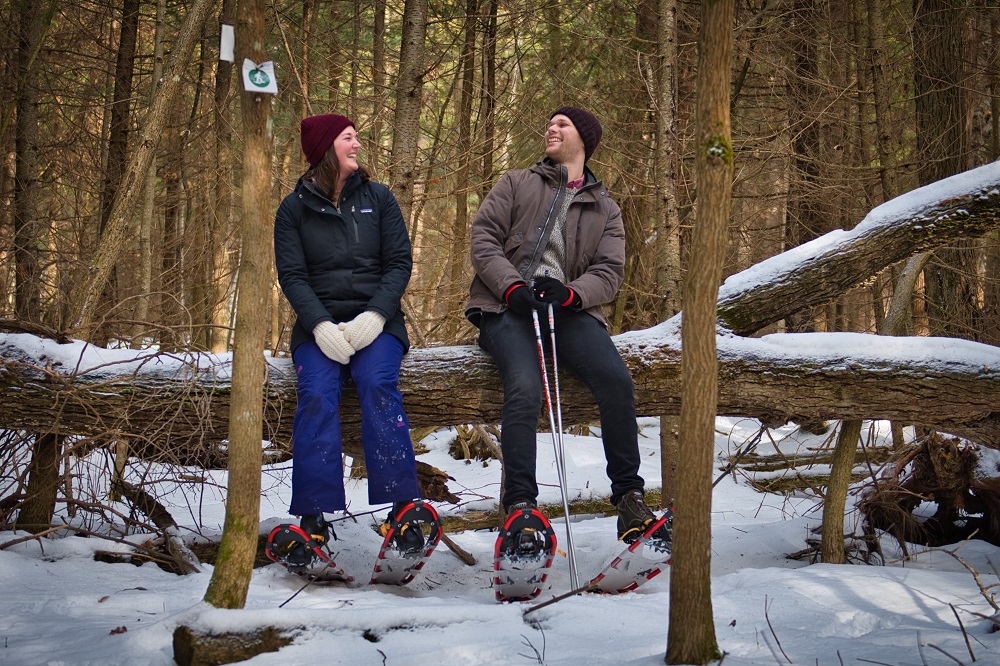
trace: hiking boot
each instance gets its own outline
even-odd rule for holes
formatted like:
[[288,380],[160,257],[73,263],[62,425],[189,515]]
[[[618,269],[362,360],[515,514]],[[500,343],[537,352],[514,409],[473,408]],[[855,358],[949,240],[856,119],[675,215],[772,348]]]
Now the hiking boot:
[[526,500],[524,501],[520,501],[513,504],[506,508],[505,512],[508,516],[518,511],[526,509],[537,509],[537,502],[530,500]]
[[426,543],[419,524],[415,522],[411,522],[402,525],[394,540],[398,550],[405,554],[415,553],[422,551]]
[[330,526],[322,514],[309,514],[302,517],[300,523],[300,529],[314,541],[318,546],[323,547],[329,538],[330,532]]
[[[419,524],[414,521],[402,524],[393,537],[392,543],[395,548],[405,554],[419,552],[424,548],[426,541]],[[384,536],[390,531],[393,523],[397,522],[400,515],[406,507],[410,505],[413,501],[403,501],[394,503],[385,520],[379,527],[379,532]]]
[[306,547],[305,544],[295,538],[289,538],[284,540],[279,540],[270,545],[271,551],[275,557],[286,564],[290,570],[304,570],[310,566],[314,558],[312,550]]
[[[525,527],[513,532],[507,540],[504,550],[508,557],[517,558],[538,558],[545,546],[545,538],[543,534],[533,527]],[[536,501],[526,500],[517,502],[506,508],[505,512],[508,517],[524,510],[532,510],[537,508]]]
[[282,558],[290,571],[307,570],[316,558],[314,552],[303,544],[298,542],[290,542],[288,548]]
[[[634,490],[626,493],[620,498],[616,506],[618,513],[617,527],[619,540],[627,543],[631,543],[638,539],[647,528],[658,519],[650,507],[645,504],[642,490]],[[655,536],[659,539],[669,541],[670,537],[666,524],[657,531]]]
[[526,527],[519,530],[512,535],[509,540],[506,549],[506,554],[513,559],[523,558],[532,559],[538,558],[541,554],[545,547],[545,538],[543,534],[537,530],[531,527]]

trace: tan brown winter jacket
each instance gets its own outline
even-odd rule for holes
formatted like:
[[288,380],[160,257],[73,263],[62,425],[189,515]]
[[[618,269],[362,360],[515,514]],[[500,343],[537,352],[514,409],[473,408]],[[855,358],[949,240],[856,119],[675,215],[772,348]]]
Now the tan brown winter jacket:
[[[483,201],[473,222],[471,232],[471,261],[476,274],[472,282],[466,316],[477,326],[481,312],[499,313],[506,309],[503,299],[504,292],[517,281],[530,281],[548,241],[558,206],[557,197],[565,195],[567,169],[552,164],[546,159],[528,169],[512,170],[501,177]],[[585,169],[586,184],[578,191],[569,207],[565,226],[567,283],[580,297],[583,309],[607,325],[600,306],[613,300],[624,279],[625,239],[620,210],[603,185],[589,170]]]

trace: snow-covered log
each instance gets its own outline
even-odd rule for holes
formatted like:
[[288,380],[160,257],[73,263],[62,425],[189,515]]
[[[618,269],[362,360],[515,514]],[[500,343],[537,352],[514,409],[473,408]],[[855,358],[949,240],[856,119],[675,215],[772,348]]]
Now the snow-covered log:
[[761,262],[729,278],[719,290],[719,322],[738,334],[748,335],[805,309],[826,303],[868,280],[888,266],[920,252],[935,249],[959,239],[982,236],[1000,223],[1000,162],[994,162],[917,189],[878,206],[850,231],[837,230]]
[[[883,418],[932,426],[1000,449],[1000,348],[961,340],[937,338],[900,338],[846,333],[774,334],[757,339],[720,334],[719,414],[759,417],[770,423],[848,418]],[[208,466],[221,464],[229,410],[228,364],[209,364],[206,357],[149,357],[141,367],[127,367],[115,361],[71,378],[65,373],[75,365],[64,361],[47,369],[10,359],[32,352],[52,360],[60,356],[59,344],[47,342],[42,349],[12,349],[11,342],[40,343],[33,336],[17,335],[0,340],[0,428],[64,432],[106,439],[126,438],[135,454],[200,460]],[[400,383],[412,427],[499,422],[502,393],[492,361],[474,346],[413,349],[404,360]],[[666,325],[616,337],[616,342],[634,377],[639,414],[647,416],[680,413],[680,349],[677,334]],[[288,447],[295,402],[295,376],[289,359],[270,359],[266,390],[264,439]],[[564,420],[566,424],[594,422],[598,416],[589,391],[566,371],[561,377]],[[343,418],[345,449],[359,454],[358,408],[353,391],[346,391]]]
[[[836,231],[759,264],[728,279],[720,291],[720,355],[719,414],[760,418],[768,422],[882,418],[932,426],[1000,449],[1000,349],[954,339],[902,338],[842,333],[765,336],[761,339],[740,338],[727,330],[746,335],[805,308],[824,303],[909,255],[958,239],[984,234],[1000,222],[1000,163],[992,163],[911,192],[876,208],[851,232]],[[0,428],[60,432],[106,440],[125,439],[135,454],[199,461],[208,467],[224,464],[230,397],[228,360],[205,355],[163,355],[99,349],[22,334],[0,337]],[[502,393],[492,362],[474,346],[413,349],[404,361],[400,380],[412,427],[499,422]],[[634,377],[639,414],[649,416],[679,414],[680,385],[679,321],[677,317],[658,326],[615,338]],[[295,379],[289,359],[270,359],[265,394],[264,438],[287,451],[295,402]],[[588,390],[568,375],[562,378],[565,423],[595,422],[597,414]],[[352,391],[347,391],[343,416],[345,450],[360,454],[358,410]]]

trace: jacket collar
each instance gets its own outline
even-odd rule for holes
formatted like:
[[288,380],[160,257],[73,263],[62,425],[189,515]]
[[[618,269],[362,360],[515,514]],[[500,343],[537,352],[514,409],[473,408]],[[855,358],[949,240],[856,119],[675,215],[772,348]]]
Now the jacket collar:
[[[341,200],[345,200],[352,196],[359,190],[366,180],[359,171],[354,171],[348,178],[341,193]],[[329,203],[329,198],[318,190],[312,182],[307,181],[301,176],[297,182],[295,189],[297,191],[303,189],[320,198]]]
[[[531,171],[537,173],[544,179],[554,185],[561,183],[565,183],[567,177],[565,167],[555,164],[547,157],[545,157],[530,168]],[[584,186],[578,191],[582,193],[602,184],[589,168],[585,164],[584,169]]]

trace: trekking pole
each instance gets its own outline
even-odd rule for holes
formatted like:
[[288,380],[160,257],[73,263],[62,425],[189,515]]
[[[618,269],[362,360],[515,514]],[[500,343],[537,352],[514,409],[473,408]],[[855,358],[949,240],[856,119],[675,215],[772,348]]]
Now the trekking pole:
[[[550,338],[552,354],[553,375],[555,392],[555,401],[557,418],[556,423],[558,431],[558,452],[557,457],[561,467],[562,478],[568,479],[565,463],[565,450],[563,438],[563,427],[559,378],[554,317],[554,307],[551,302],[548,305],[548,320],[550,331]],[[567,521],[569,515],[568,506],[566,508]]]
[[548,320],[549,324],[556,406],[558,442],[557,461],[561,469],[562,489],[564,508],[567,524],[567,544],[572,554],[571,559],[571,575],[575,586],[579,587],[580,583],[575,569],[575,554],[572,537],[570,530],[570,514],[568,502],[568,476],[566,466],[566,454],[563,436],[563,425],[556,342],[554,308],[551,301],[548,305]]
[[567,481],[565,477],[565,469],[560,449],[561,441],[561,432],[557,435],[557,430],[548,378],[539,319],[537,310],[532,309],[532,318],[535,331],[544,391],[547,405],[552,435],[553,446],[556,458],[556,467],[564,509],[566,523],[567,549],[571,580],[571,587],[575,589],[579,586],[568,504],[568,496]]

